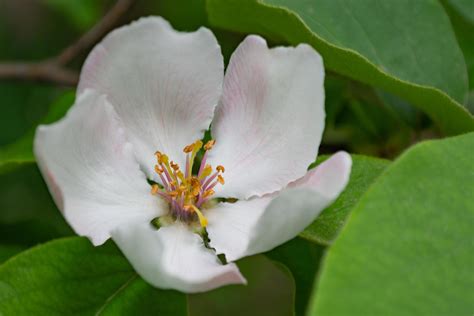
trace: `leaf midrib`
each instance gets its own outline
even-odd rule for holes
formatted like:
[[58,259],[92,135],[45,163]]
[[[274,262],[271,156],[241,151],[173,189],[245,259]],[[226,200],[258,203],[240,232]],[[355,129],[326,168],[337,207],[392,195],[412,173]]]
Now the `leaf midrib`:
[[99,308],[95,314],[95,316],[99,316],[105,309],[114,299],[117,295],[124,291],[131,283],[137,279],[138,275],[139,274],[135,273],[118,288],[105,300],[103,305],[99,307]]

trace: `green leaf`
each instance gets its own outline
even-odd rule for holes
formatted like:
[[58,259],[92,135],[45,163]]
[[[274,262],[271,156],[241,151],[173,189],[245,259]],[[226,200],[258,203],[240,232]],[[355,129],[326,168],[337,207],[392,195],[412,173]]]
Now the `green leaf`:
[[184,295],[175,291],[167,291],[154,288],[143,281],[136,273],[114,244],[111,241],[100,247],[93,247],[87,239],[78,237],[72,237],[53,241],[19,254],[0,266],[0,315],[115,315],[119,314],[130,315],[156,314],[163,315],[186,315],[186,299]]
[[[0,173],[11,170],[19,165],[26,163],[31,163],[35,162],[33,151],[33,143],[36,127],[33,128],[17,141],[0,149]],[[47,115],[39,124],[49,124],[54,122],[63,117],[74,101],[74,92],[68,92],[52,105]]]
[[411,148],[391,165],[370,188],[355,207],[343,231],[329,250],[323,264],[311,309],[312,315],[471,315],[474,309],[474,276],[473,272],[474,252],[473,232],[474,214],[474,166],[472,162],[472,150],[474,146],[474,133],[443,140],[425,142]]
[[442,8],[436,1],[422,0],[381,1],[375,0],[354,1],[332,0],[270,0],[266,1],[248,0],[208,0],[207,4],[210,22],[215,26],[246,33],[259,33],[277,42],[286,42],[292,44],[306,42],[313,46],[323,56],[326,68],[351,78],[383,89],[403,98],[428,114],[446,133],[457,134],[474,130],[474,119],[461,104],[465,102],[467,94],[467,76],[465,64],[448,19]]
[[295,307],[296,315],[304,316],[307,308],[309,299],[313,288],[313,283],[317,272],[319,268],[319,264],[324,253],[325,247],[313,243],[298,237],[266,253],[267,256],[272,259],[285,265],[291,272],[295,280],[296,291],[295,302]]
[[42,241],[46,241],[51,237],[61,237],[73,232],[66,223],[62,215],[55,205],[36,165],[30,164],[21,167],[11,173],[0,174],[0,239],[4,240],[8,239],[10,243],[19,243],[27,245],[33,245],[35,240]]
[[232,285],[220,288],[210,292],[188,295],[189,316],[213,315],[240,316],[240,315],[253,316],[269,315],[276,316],[286,316],[294,314],[294,299],[295,287],[293,278],[287,268],[270,260],[264,256],[260,255],[239,260],[238,264],[239,268],[248,282],[247,286],[239,285]]
[[[474,1],[468,0],[467,2],[450,0],[452,1],[444,1],[445,8],[450,17],[460,48],[461,47],[466,63],[469,76],[469,96],[467,106],[471,113],[474,113],[474,42],[473,38],[474,30]],[[468,17],[470,13],[471,18]]]
[[98,1],[94,0],[70,0],[66,1],[58,0],[42,0],[43,4],[54,10],[61,14],[68,23],[72,23],[78,31],[85,31],[89,28],[93,26],[96,21],[100,18],[101,12],[101,8],[102,4]]
[[[343,193],[339,196],[337,200],[321,213],[318,218],[299,235],[307,240],[326,245],[330,244],[337,236],[345,222],[347,217],[360,198],[375,180],[389,164],[389,161],[377,158],[357,155],[352,155],[352,159],[353,163],[349,182]],[[320,163],[330,157],[328,156],[321,156],[316,163]]]
[[473,24],[474,24],[474,2],[471,0],[447,0],[462,16]]
[[25,248],[19,245],[1,244],[0,245],[0,264],[2,263],[14,255],[20,252]]
[[[23,246],[24,248],[29,247],[58,238],[74,235],[72,229],[66,224],[64,220],[60,221],[55,218],[41,219],[41,214],[38,214],[37,218],[21,221],[15,223],[7,224],[0,223],[0,241],[11,244],[15,244]],[[62,215],[58,212],[58,217]]]
[[[391,108],[397,117],[403,122],[407,125],[415,129],[419,127],[419,123],[418,112],[412,105],[394,95],[388,93],[378,89],[375,92],[376,95],[383,104],[387,107]],[[379,124],[384,124],[384,120],[380,120]]]

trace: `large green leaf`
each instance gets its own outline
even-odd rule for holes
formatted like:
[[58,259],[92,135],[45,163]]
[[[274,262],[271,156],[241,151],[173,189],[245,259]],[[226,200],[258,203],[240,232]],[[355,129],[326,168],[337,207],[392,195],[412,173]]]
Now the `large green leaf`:
[[[2,148],[0,148],[0,174],[3,171],[7,171],[23,163],[33,163],[35,160],[33,152],[33,143],[36,127],[34,127],[18,140],[16,142]],[[63,117],[74,101],[74,92],[68,92],[52,105],[51,106],[49,111],[45,118],[39,123],[43,124],[49,124],[58,120]]]
[[71,0],[67,1],[57,0],[42,0],[43,5],[47,6],[58,13],[64,18],[65,22],[73,24],[78,31],[85,31],[93,26],[100,17],[101,13],[101,8],[103,5],[100,1],[90,0]]
[[474,1],[470,0],[447,0],[460,14],[472,23],[474,24]]
[[255,0],[208,0],[207,4],[210,23],[216,26],[240,32],[261,34],[277,42],[283,41],[291,44],[308,43],[317,49],[323,57],[327,68],[338,73],[380,88],[400,96],[427,113],[446,133],[455,134],[474,130],[474,119],[461,104],[465,102],[467,94],[467,76],[465,62],[458,46],[448,19],[442,8],[436,1],[424,0],[415,1],[407,0],[394,1],[362,0],[358,1],[340,0],[268,0],[264,2]]
[[61,237],[72,233],[72,232],[61,213],[57,208],[51,197],[39,171],[36,165],[30,164],[21,167],[10,173],[0,174],[0,240],[12,243],[18,243],[30,246],[39,242],[43,242],[55,237]]
[[[450,1],[443,1],[447,12],[449,15],[460,47],[461,47],[466,63],[469,76],[469,96],[467,106],[471,113],[474,113],[474,42],[473,38],[474,30],[474,1],[469,0],[467,1],[456,1],[452,0]],[[472,18],[468,18],[470,14]]]
[[14,255],[20,252],[25,248],[19,245],[1,244],[0,244],[0,264]]
[[[344,191],[333,204],[323,211],[316,220],[303,231],[300,236],[311,241],[326,245],[330,244],[337,236],[351,210],[372,183],[388,165],[389,161],[381,159],[357,155],[352,155],[353,164],[349,183]],[[324,156],[318,159],[317,163],[324,161],[329,156]]]
[[267,315],[276,316],[288,316],[294,314],[294,304],[295,286],[293,278],[287,268],[277,263],[273,262],[264,256],[259,255],[242,259],[238,264],[239,268],[249,283],[245,286],[241,285],[232,285],[216,289],[208,292],[188,295],[189,316],[214,315],[238,316],[242,315],[251,316],[263,316]]
[[474,213],[474,167],[473,162],[474,132],[453,138],[422,143],[409,150],[393,163],[369,189],[352,212],[345,228],[329,250],[324,262],[311,310],[313,315],[471,315],[474,309],[474,242],[473,235]]
[[305,315],[305,314],[313,287],[314,279],[319,267],[319,264],[324,253],[325,247],[321,246],[298,237],[266,253],[267,256],[272,259],[285,265],[291,272],[294,278],[296,287],[295,304],[295,309],[296,315],[301,316]]
[[186,299],[183,294],[173,291],[158,290],[144,282],[136,273],[114,244],[111,241],[100,247],[93,247],[87,239],[77,237],[56,240],[19,254],[0,266],[0,315],[115,315],[119,314],[130,315],[186,315]]

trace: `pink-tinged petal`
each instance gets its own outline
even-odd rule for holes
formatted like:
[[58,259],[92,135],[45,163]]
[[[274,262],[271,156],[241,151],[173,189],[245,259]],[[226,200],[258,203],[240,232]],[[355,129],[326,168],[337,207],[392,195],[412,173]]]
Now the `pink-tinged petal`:
[[107,102],[105,97],[89,90],[78,97],[76,103],[62,120],[54,124],[39,127],[35,135],[34,150],[40,168],[52,195],[69,224],[80,235],[89,237],[95,245],[103,244],[110,236],[110,231],[117,226],[132,220],[148,221],[161,214],[165,209],[162,201],[150,194],[150,187],[147,183],[145,175],[141,172],[133,154],[130,143],[126,142],[124,131],[121,127],[112,106]]
[[232,56],[225,76],[223,95],[212,124],[212,134],[217,142],[210,154],[208,161],[214,165],[223,164],[226,169],[225,175],[226,185],[216,187],[217,195],[223,197],[233,197],[244,199],[254,196],[259,196],[280,190],[290,182],[302,177],[317,154],[324,126],[325,113],[324,108],[324,67],[320,55],[309,46],[304,44],[299,45],[295,48],[280,47],[269,49],[263,39],[257,36],[249,36],[240,45]]
[[139,20],[112,32],[99,44],[93,49],[83,66],[78,91],[91,88],[105,94],[123,122],[142,168],[150,177],[155,176],[153,169],[155,162],[154,154],[156,150],[164,152],[183,167],[185,156],[182,151],[185,146],[203,137],[203,133],[209,127],[216,105],[221,94],[223,77],[223,60],[219,46],[213,34],[207,28],[201,28],[195,32],[185,33],[175,31],[166,20],[158,17],[139,18]]
[[349,180],[352,161],[349,155],[344,152],[340,152],[310,171],[301,179],[291,184],[285,189],[280,192],[262,197],[234,203],[222,203],[205,213],[209,223],[207,229],[211,240],[210,244],[219,253],[224,253],[228,261],[233,261],[243,257],[270,250],[279,245],[295,237],[317,217],[323,209],[330,205],[344,189]]
[[121,226],[112,232],[112,237],[139,275],[156,287],[167,289],[173,289],[188,293],[203,292],[228,284],[246,284],[246,281],[235,264],[231,263],[225,265],[221,264],[213,251],[204,247],[203,242],[200,236],[190,231],[188,227],[179,223],[164,227],[157,230],[148,223],[132,223]]

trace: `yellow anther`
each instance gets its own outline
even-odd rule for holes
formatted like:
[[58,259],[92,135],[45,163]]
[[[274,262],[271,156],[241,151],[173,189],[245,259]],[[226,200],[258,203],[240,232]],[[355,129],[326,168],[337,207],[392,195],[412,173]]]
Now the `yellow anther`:
[[194,149],[194,143],[189,145],[188,145],[184,147],[183,152],[188,153],[192,152]]
[[206,165],[202,171],[200,177],[200,179],[202,179],[208,176],[212,173],[212,166],[210,165]]
[[155,154],[155,155],[157,159],[158,163],[160,162],[162,154],[160,151],[156,151]]
[[[199,166],[200,172],[198,176],[192,173],[197,153],[203,148],[205,150],[211,150],[217,141],[209,140],[204,146],[202,140],[198,140],[193,143],[185,147],[183,151],[188,154],[186,158],[187,163],[182,172],[180,167],[175,161],[171,161],[167,155],[159,151],[154,152],[158,163],[154,166],[154,170],[164,179],[162,174],[164,173],[166,177],[164,181],[163,187],[158,184],[151,185],[151,193],[154,195],[161,195],[172,204],[170,211],[173,216],[185,221],[199,219],[200,226],[205,227],[209,224],[206,218],[198,207],[203,203],[209,203],[208,199],[216,193],[210,188],[204,191],[203,181],[205,181],[207,187],[210,183],[213,188],[215,184],[214,179],[219,183],[224,184],[224,179],[221,174],[225,172],[225,168],[219,164],[214,171],[211,165],[203,165]],[[183,211],[198,214],[190,217],[180,217]]]
[[159,190],[159,186],[155,184],[153,186],[152,184],[151,193],[153,195],[157,194]]
[[193,196],[195,196],[199,195],[201,189],[201,185],[199,180],[197,178],[193,177],[192,179],[191,177],[191,192]]
[[167,193],[169,194],[168,195],[174,198],[175,196],[176,198],[179,194],[179,192],[177,191],[171,191]]
[[176,171],[180,170],[179,169],[179,168],[178,164],[177,164],[172,161],[170,163],[171,168]]
[[209,140],[204,146],[204,148],[207,152],[207,150],[211,150],[215,144],[217,142],[214,140]]
[[222,184],[225,184],[225,182],[224,178],[220,175],[217,176],[217,180],[220,184],[224,185]]
[[155,165],[155,172],[159,174],[160,175],[164,172],[163,168],[159,167],[161,166]]
[[207,227],[208,222],[207,220],[202,213],[196,206],[191,204],[192,205],[186,205],[183,207],[187,210],[191,210],[195,212],[196,212],[197,215],[200,222],[200,225],[203,227]]
[[211,189],[204,192],[206,193],[203,194],[203,198],[206,198],[211,196],[215,194],[215,191]]
[[175,180],[178,180],[175,178],[169,163],[169,159],[167,155],[163,154],[161,154],[159,161],[159,163],[163,165],[166,169],[170,176],[171,177]]
[[162,155],[159,155],[159,163],[166,164],[168,164],[169,160],[168,156],[164,154],[160,154]]
[[192,187],[192,192],[191,192],[193,196],[198,196],[200,192],[200,188],[198,187],[194,187],[193,189]]

